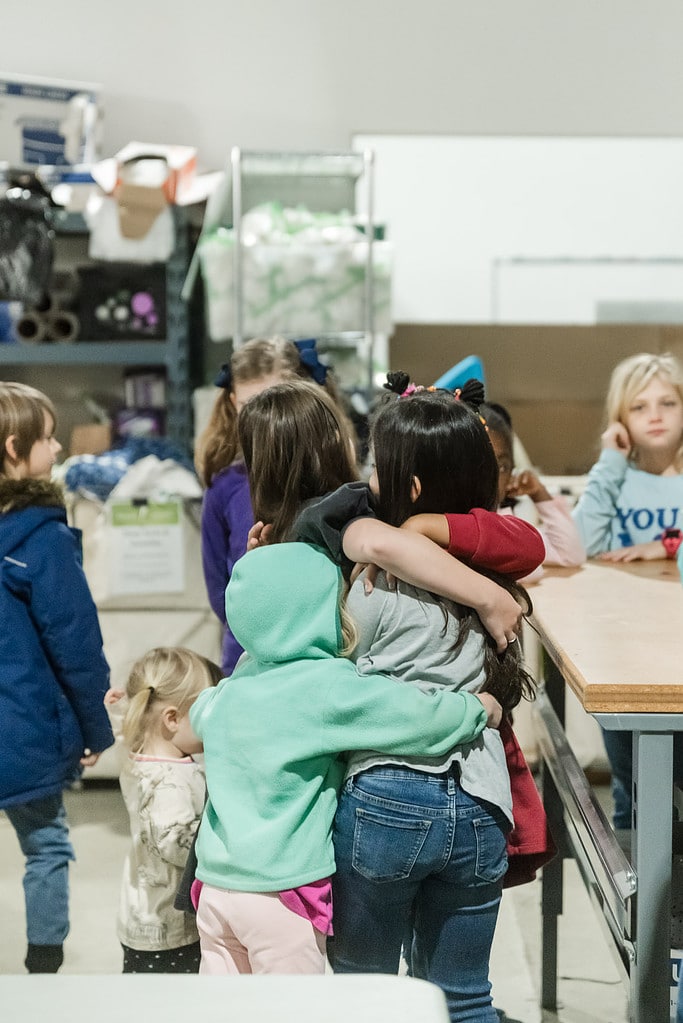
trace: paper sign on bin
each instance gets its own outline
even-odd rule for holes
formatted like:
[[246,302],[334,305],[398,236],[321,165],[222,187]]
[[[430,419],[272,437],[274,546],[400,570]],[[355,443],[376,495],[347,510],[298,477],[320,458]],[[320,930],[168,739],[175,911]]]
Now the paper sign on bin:
[[183,514],[181,501],[157,502],[113,502],[108,508],[109,520],[107,534],[110,595],[166,593],[182,593],[185,587],[185,571],[183,537]]

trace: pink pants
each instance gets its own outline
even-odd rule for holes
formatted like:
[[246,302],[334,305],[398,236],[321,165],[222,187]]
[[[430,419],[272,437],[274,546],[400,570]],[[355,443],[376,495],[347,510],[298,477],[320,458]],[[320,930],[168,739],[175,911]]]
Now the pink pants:
[[202,888],[197,913],[197,923],[201,946],[200,974],[209,975],[240,974],[324,974],[326,965],[325,936],[315,929],[310,921],[294,913],[283,905],[277,893],[249,893],[220,889],[204,884]]

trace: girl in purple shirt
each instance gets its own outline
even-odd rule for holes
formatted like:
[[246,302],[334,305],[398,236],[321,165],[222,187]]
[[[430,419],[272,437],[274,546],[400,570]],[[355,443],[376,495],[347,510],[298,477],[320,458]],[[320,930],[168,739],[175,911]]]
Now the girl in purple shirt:
[[326,389],[338,404],[338,393],[327,367],[318,358],[314,340],[292,342],[280,337],[252,339],[234,352],[229,362],[223,366],[215,382],[220,389],[208,424],[199,439],[195,459],[198,474],[206,487],[203,506],[201,531],[203,568],[209,601],[213,610],[225,627],[222,649],[221,666],[226,675],[231,674],[242,651],[226,623],[225,590],[235,563],[246,551],[248,532],[254,521],[246,471],[239,447],[237,431],[237,415],[246,401],[273,385],[296,378],[312,379]]

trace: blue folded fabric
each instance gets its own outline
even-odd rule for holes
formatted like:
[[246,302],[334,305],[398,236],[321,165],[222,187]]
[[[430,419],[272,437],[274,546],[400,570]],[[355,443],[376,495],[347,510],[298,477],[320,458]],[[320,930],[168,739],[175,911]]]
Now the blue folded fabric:
[[128,438],[121,446],[98,455],[84,455],[73,461],[65,475],[65,485],[71,491],[91,494],[104,502],[132,464],[149,455],[154,455],[161,460],[172,459],[193,473],[194,468],[188,456],[176,445],[164,438]]

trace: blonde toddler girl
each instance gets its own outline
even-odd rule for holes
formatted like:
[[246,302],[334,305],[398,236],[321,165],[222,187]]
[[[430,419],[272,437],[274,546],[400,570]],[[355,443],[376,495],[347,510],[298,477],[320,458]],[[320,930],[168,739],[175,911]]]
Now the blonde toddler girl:
[[132,843],[124,867],[116,932],[123,947],[123,973],[196,973],[199,966],[199,942],[193,915],[176,910],[172,904],[203,809],[205,798],[204,766],[185,753],[188,710],[201,691],[218,682],[223,674],[217,665],[188,649],[180,647],[163,647],[150,650],[133,665],[125,691],[110,690],[104,700],[113,718],[118,716],[113,707],[126,697],[121,732],[130,754],[119,779],[129,815]]

